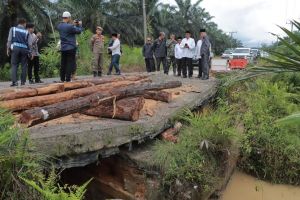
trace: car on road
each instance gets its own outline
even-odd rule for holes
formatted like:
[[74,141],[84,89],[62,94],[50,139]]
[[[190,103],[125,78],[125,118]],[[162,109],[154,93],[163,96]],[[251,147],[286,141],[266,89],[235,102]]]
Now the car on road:
[[232,53],[229,58],[232,59],[247,59],[249,62],[252,58],[251,53],[251,49],[249,48],[236,48]]
[[225,50],[223,54],[221,56],[222,59],[229,59],[231,54],[232,54],[233,50]]
[[251,56],[254,58],[252,59],[256,59],[259,58],[260,54],[260,53],[259,49],[251,49]]

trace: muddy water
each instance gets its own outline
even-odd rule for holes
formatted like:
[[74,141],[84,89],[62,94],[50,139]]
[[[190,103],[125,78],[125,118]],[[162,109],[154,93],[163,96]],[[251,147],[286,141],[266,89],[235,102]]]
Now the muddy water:
[[240,172],[236,171],[233,175],[221,199],[222,200],[300,200],[300,187],[289,186],[285,185],[273,185],[269,183],[255,179],[255,178],[247,175]]

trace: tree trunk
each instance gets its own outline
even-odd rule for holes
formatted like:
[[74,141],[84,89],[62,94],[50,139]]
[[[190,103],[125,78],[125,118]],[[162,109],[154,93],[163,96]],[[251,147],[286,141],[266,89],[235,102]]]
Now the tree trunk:
[[52,84],[45,86],[34,88],[24,88],[12,90],[12,89],[5,91],[4,90],[2,94],[0,91],[0,100],[10,100],[29,97],[46,95],[49,94],[58,93],[71,90],[83,88],[109,83],[120,81],[136,81],[141,80],[147,78],[147,76],[143,76],[139,75],[141,76],[129,76],[111,77],[107,77],[99,79],[89,79],[72,82],[53,84]]
[[43,107],[31,109],[23,112],[20,117],[20,123],[26,124],[27,126],[31,126],[60,117],[68,115],[73,113],[80,112],[83,110],[98,106],[108,101],[116,100],[132,96],[142,95],[148,90],[158,90],[172,88],[181,87],[182,83],[178,81],[171,81],[169,82],[156,84],[150,83],[141,83],[133,85],[128,85],[122,88],[117,87],[110,90],[107,90],[102,92],[98,92],[94,94],[88,96],[70,100]]
[[111,102],[111,101],[108,102],[98,106],[94,108],[92,108],[82,112],[82,114],[93,116],[118,119],[130,121],[137,121],[139,118],[141,109],[143,108],[145,101],[143,97],[129,97],[131,98],[127,98],[116,101]]
[[94,93],[102,91],[104,91],[112,89],[116,87],[122,87],[127,86],[136,83],[132,81],[120,81],[118,82],[109,83],[105,84],[91,87],[68,91],[55,94],[40,96],[12,100],[0,102],[0,106],[4,108],[8,109],[12,111],[19,111],[29,109],[35,107],[39,107],[49,105],[60,102],[80,97],[87,96]]
[[164,91],[148,91],[144,94],[144,98],[149,99],[151,99],[164,102],[168,103],[171,102],[172,98],[172,93]]
[[7,92],[9,93],[0,94],[0,100],[3,101],[18,99],[28,97],[39,96],[43,95],[56,93],[63,92],[64,90],[64,84],[53,84],[45,87],[35,88],[31,88],[15,89],[15,91]]

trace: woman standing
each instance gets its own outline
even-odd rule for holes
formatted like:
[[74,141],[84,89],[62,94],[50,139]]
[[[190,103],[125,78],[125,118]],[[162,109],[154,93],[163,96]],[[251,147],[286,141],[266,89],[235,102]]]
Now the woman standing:
[[91,39],[91,49],[93,53],[93,59],[92,63],[93,67],[93,73],[94,77],[101,76],[102,76],[103,61],[104,43],[104,36],[102,35],[102,31],[103,31],[102,27],[98,26],[96,29],[96,34],[93,35]]

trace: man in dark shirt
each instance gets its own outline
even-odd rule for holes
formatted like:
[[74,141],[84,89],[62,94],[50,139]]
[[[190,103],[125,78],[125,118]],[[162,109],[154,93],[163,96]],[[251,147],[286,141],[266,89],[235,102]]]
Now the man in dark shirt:
[[152,41],[150,37],[149,36],[146,40],[146,44],[143,47],[143,51],[142,49],[143,56],[145,59],[146,68],[147,72],[153,72],[155,71],[155,67],[153,53],[153,46]]
[[63,22],[61,22],[57,27],[58,32],[59,30],[60,37],[61,63],[60,74],[60,78],[62,82],[70,82],[71,80],[71,76],[72,72],[76,66],[76,47],[77,49],[76,40],[76,34],[80,34],[82,31],[82,24],[80,20],[79,22],[72,24],[71,21],[71,14],[68,12],[64,12],[62,18],[63,18]]
[[156,59],[157,69],[155,70],[160,71],[160,65],[162,62],[163,66],[164,72],[166,74],[168,74],[167,61],[166,57],[167,55],[167,50],[166,46],[165,33],[160,31],[159,38],[155,40],[153,45],[154,53]]

